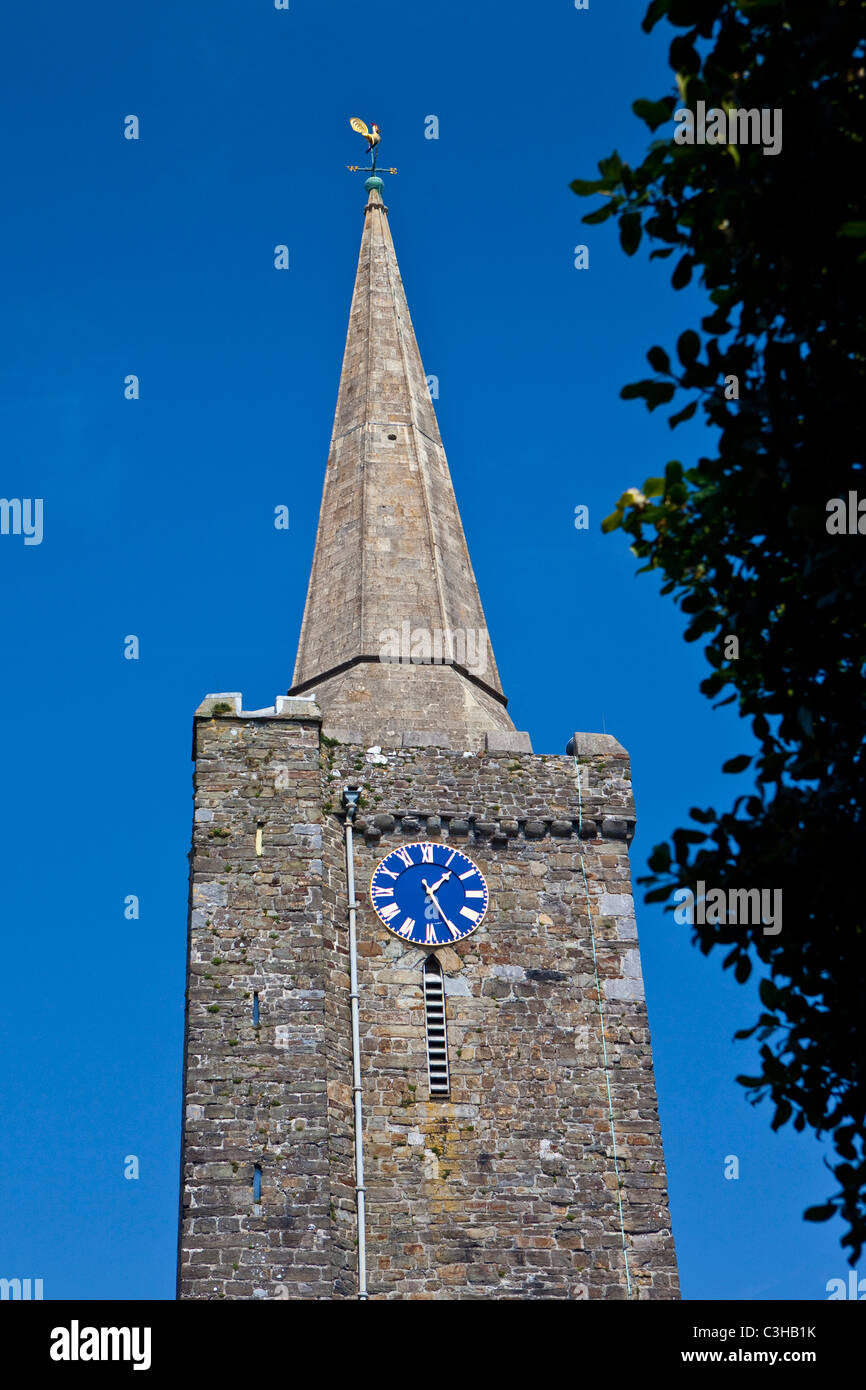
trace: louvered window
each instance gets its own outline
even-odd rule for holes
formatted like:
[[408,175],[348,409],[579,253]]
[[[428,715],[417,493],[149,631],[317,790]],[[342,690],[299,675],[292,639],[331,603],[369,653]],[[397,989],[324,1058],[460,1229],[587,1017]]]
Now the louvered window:
[[430,955],[424,964],[422,971],[426,1029],[429,1087],[431,1096],[449,1094],[449,1084],[445,1008],[444,979],[441,966],[434,955]]

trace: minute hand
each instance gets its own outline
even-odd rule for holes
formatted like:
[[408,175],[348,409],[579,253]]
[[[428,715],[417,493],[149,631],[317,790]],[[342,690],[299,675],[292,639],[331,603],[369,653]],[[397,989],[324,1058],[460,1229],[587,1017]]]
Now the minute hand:
[[422,879],[422,883],[428,895],[431,899],[445,924],[451,933],[453,939],[459,939],[459,932],[450,921],[447,917],[439,904],[434,891],[427,885],[426,880]]

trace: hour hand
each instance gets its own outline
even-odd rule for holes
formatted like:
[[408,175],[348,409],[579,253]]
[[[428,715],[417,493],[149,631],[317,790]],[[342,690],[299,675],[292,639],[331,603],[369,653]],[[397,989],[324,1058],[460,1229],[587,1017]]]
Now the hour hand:
[[435,884],[428,887],[425,880],[421,880],[430,895],[437,892],[444,882],[451,877],[451,871],[446,871]]

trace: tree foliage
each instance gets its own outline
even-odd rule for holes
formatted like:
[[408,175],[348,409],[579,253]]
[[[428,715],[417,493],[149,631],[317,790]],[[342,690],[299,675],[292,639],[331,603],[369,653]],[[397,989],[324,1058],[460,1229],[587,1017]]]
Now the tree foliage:
[[[852,1264],[866,1242],[866,895],[858,874],[866,859],[864,832],[864,593],[866,534],[830,533],[828,504],[835,499],[863,500],[866,374],[864,366],[866,3],[851,0],[653,0],[642,25],[647,32],[664,19],[677,30],[668,51],[677,91],[632,106],[654,133],[641,166],[631,169],[615,152],[599,164],[600,177],[571,184],[578,195],[603,194],[603,204],[582,219],[590,225],[617,218],[621,246],[630,256],[648,242],[651,259],[673,257],[671,285],[679,290],[695,276],[708,293],[711,311],[678,338],[674,355],[657,345],[646,353],[653,376],[623,388],[622,398],[642,398],[651,411],[673,401],[672,428],[699,411],[717,430],[716,456],[665,464],[664,473],[623,494],[603,529],[624,529],[644,570],[660,570],[663,589],[688,617],[686,641],[703,640],[709,671],[700,688],[750,721],[758,748],[724,765],[732,773],[751,767],[755,787],[725,810],[701,807],[650,856],[647,901],[667,901],[678,886],[782,889],[782,932],[724,921],[694,927],[694,940],[706,955],[719,946],[739,982],[758,968],[762,1011],[753,1029],[761,1043],[759,1075],[739,1078],[753,1101],[772,1100],[774,1130],[787,1123],[831,1137],[834,1191],[804,1214],[812,1221],[842,1214]],[[673,112],[709,108],[782,111],[782,149],[771,156],[758,144],[675,143]],[[726,636],[738,637],[739,657],[726,656]]]

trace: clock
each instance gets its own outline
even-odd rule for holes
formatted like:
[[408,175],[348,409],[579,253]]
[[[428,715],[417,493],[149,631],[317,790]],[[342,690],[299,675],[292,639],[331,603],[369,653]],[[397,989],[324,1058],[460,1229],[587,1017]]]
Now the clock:
[[477,929],[487,912],[489,893],[482,873],[469,857],[448,843],[416,842],[396,848],[381,861],[373,872],[370,885],[370,901],[383,925],[395,935],[421,946],[442,946],[464,938]]

